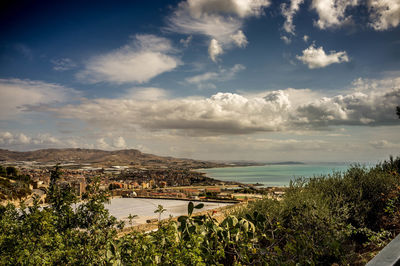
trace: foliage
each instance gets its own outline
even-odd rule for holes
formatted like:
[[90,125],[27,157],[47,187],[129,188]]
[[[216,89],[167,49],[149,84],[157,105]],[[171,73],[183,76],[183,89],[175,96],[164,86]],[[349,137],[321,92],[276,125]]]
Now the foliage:
[[7,176],[17,176],[18,174],[18,172],[16,168],[12,166],[8,166],[7,168],[6,166],[6,172]]
[[6,176],[7,175],[6,168],[0,165],[0,176]]
[[29,185],[31,182],[29,176],[23,175],[18,174],[17,168],[11,166],[7,167],[0,166],[0,200],[7,200],[20,199],[25,197],[31,194],[31,189],[30,191]]
[[[266,199],[251,204],[237,212],[238,217],[247,217],[252,214],[262,215],[267,221],[263,223],[256,223],[256,235],[265,236],[264,246],[268,255],[267,263],[291,264],[293,263],[310,264],[354,263],[361,251],[365,251],[379,249],[391,238],[400,232],[400,188],[400,158],[391,159],[368,169],[357,164],[349,168],[346,172],[306,179],[299,179],[291,184],[282,200]],[[254,222],[254,218],[249,220]]]

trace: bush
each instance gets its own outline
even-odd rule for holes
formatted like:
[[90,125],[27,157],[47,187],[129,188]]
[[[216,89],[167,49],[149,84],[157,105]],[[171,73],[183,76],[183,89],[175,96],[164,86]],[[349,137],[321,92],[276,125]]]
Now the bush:
[[315,177],[310,179],[299,179],[291,183],[285,195],[281,201],[266,199],[251,204],[237,212],[238,217],[247,217],[254,213],[265,216],[267,222],[256,224],[257,235],[265,235],[266,239],[264,243],[269,257],[268,262],[277,263],[297,263],[306,264],[310,263],[325,264],[354,262],[359,251],[367,247],[371,250],[382,247],[390,237],[394,237],[399,231],[400,204],[399,195],[400,176],[399,172],[400,158],[395,159],[391,159],[369,169],[356,164],[343,173],[335,173],[331,175]]

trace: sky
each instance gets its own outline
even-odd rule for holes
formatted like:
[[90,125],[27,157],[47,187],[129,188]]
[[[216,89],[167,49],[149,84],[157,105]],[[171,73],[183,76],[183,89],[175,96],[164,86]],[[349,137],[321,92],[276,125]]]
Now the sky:
[[374,162],[400,155],[400,123],[395,110],[400,103],[400,0],[217,0],[87,1],[15,1],[0,3],[0,148],[21,151],[49,148],[91,148],[107,150],[136,149],[146,153],[207,160],[244,160],[274,162],[291,160],[310,162]]

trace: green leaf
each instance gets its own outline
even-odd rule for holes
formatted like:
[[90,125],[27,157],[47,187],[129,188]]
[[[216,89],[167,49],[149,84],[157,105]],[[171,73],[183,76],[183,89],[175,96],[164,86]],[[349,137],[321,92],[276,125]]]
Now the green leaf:
[[189,202],[188,207],[188,214],[190,217],[193,212],[194,206],[193,202]]
[[178,217],[177,221],[178,219],[178,223],[179,221],[181,223],[186,221],[188,217],[186,216],[182,216]]
[[201,204],[196,204],[198,205],[194,206],[194,208],[199,209],[203,208],[204,206],[204,204],[203,203],[199,203]]

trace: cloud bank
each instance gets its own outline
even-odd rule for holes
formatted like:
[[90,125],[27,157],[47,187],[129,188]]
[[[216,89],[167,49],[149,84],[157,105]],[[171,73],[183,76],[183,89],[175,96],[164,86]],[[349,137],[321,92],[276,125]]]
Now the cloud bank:
[[[168,130],[176,133],[196,136],[248,134],[259,132],[266,132],[290,130],[326,130],[333,126],[353,125],[368,126],[397,125],[398,121],[395,114],[395,108],[400,101],[400,78],[385,80],[357,80],[357,87],[345,94],[341,94],[331,97],[324,97],[309,90],[290,89],[266,92],[262,95],[252,96],[246,96],[234,93],[218,93],[208,98],[196,98],[162,99],[155,101],[147,101],[126,98],[114,99],[100,99],[86,100],[78,105],[67,105],[57,109],[48,107],[46,111],[54,113],[60,117],[82,120],[91,125],[109,130],[117,129],[157,131]],[[372,84],[379,89],[364,89],[370,88],[367,84]]]
[[12,119],[17,115],[21,114],[28,106],[51,104],[68,101],[75,96],[79,95],[78,91],[56,84],[38,81],[15,79],[0,79],[0,120],[5,120]]

